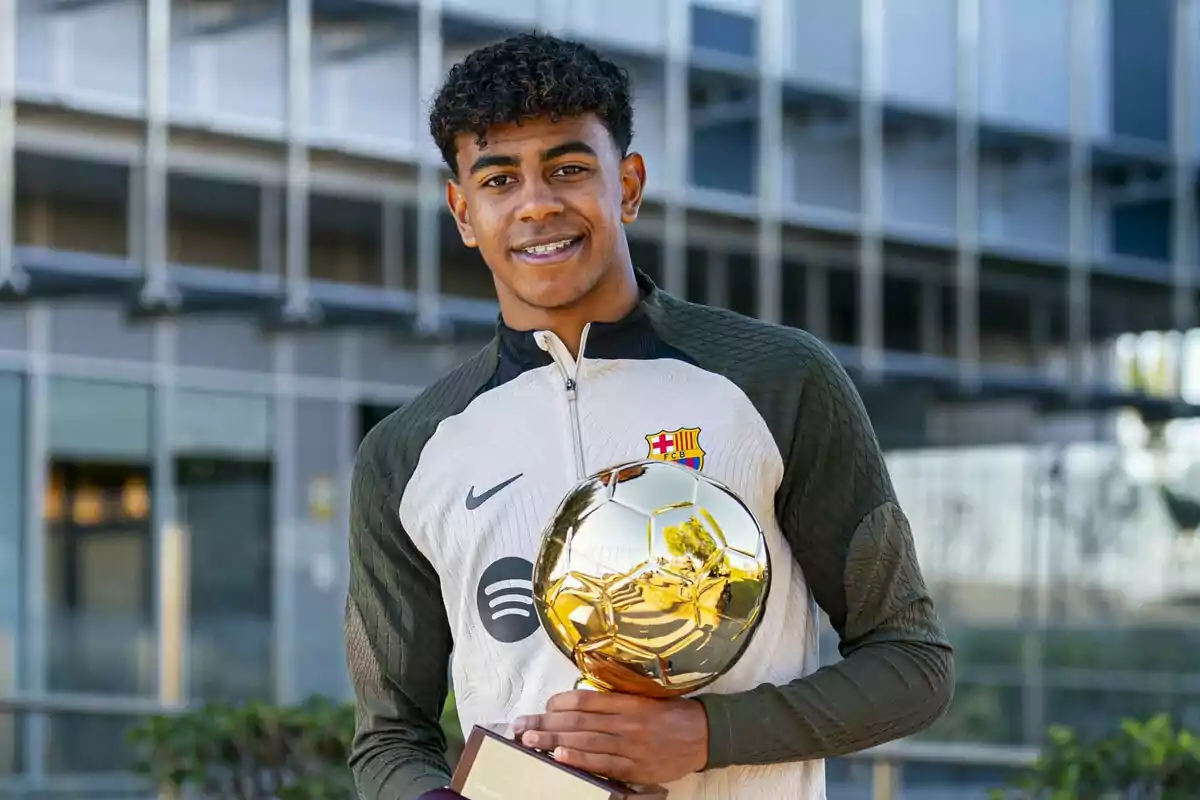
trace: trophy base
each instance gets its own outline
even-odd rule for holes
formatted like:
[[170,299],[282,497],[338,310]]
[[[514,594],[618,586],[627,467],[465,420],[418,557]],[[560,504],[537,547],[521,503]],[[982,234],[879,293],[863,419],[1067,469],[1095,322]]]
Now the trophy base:
[[449,787],[468,800],[666,800],[668,792],[660,787],[633,787],[597,776],[557,762],[548,754],[528,748],[498,733],[476,725],[471,731]]

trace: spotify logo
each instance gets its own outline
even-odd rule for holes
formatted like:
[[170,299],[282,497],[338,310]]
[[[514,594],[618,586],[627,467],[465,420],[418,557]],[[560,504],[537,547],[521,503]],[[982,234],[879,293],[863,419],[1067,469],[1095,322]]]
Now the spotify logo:
[[505,557],[492,563],[481,576],[477,591],[477,605],[484,629],[496,640],[506,643],[513,643],[523,640],[538,630],[539,624],[533,605],[532,594],[532,562],[516,557]]

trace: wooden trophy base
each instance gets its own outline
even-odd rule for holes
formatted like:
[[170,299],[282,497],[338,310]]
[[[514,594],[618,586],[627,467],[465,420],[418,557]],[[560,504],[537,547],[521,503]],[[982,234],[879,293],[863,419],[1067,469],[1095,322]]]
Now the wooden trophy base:
[[498,733],[479,726],[473,726],[449,787],[468,800],[667,800],[667,791],[657,786],[636,788],[614,781],[608,780],[557,762],[548,754],[528,748]]

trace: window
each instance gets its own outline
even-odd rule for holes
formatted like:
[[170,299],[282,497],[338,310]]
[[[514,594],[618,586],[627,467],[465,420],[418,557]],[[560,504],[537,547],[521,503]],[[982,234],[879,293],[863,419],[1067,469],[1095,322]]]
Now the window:
[[169,443],[175,460],[176,512],[187,542],[188,608],[188,697],[200,701],[271,699],[274,693],[272,478],[271,450],[272,432],[270,401],[267,397],[214,392],[184,391],[177,394]]
[[157,690],[157,632],[154,614],[154,581],[150,441],[151,393],[149,387],[52,378],[49,389],[49,437],[50,457],[45,494],[48,688],[52,691],[153,695]]

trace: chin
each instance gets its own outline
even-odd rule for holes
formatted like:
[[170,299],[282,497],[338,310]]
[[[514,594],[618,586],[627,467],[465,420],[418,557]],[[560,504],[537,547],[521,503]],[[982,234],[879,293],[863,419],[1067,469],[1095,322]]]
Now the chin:
[[570,264],[560,264],[551,269],[542,268],[531,270],[527,268],[519,271],[513,286],[514,292],[523,302],[532,307],[549,310],[572,307],[588,296],[599,282],[599,278],[588,274],[582,265]]
[[565,281],[558,285],[541,285],[528,287],[526,291],[521,292],[521,297],[528,305],[545,310],[552,310],[569,308],[575,306],[589,294],[590,290],[588,286],[579,284],[575,281]]

